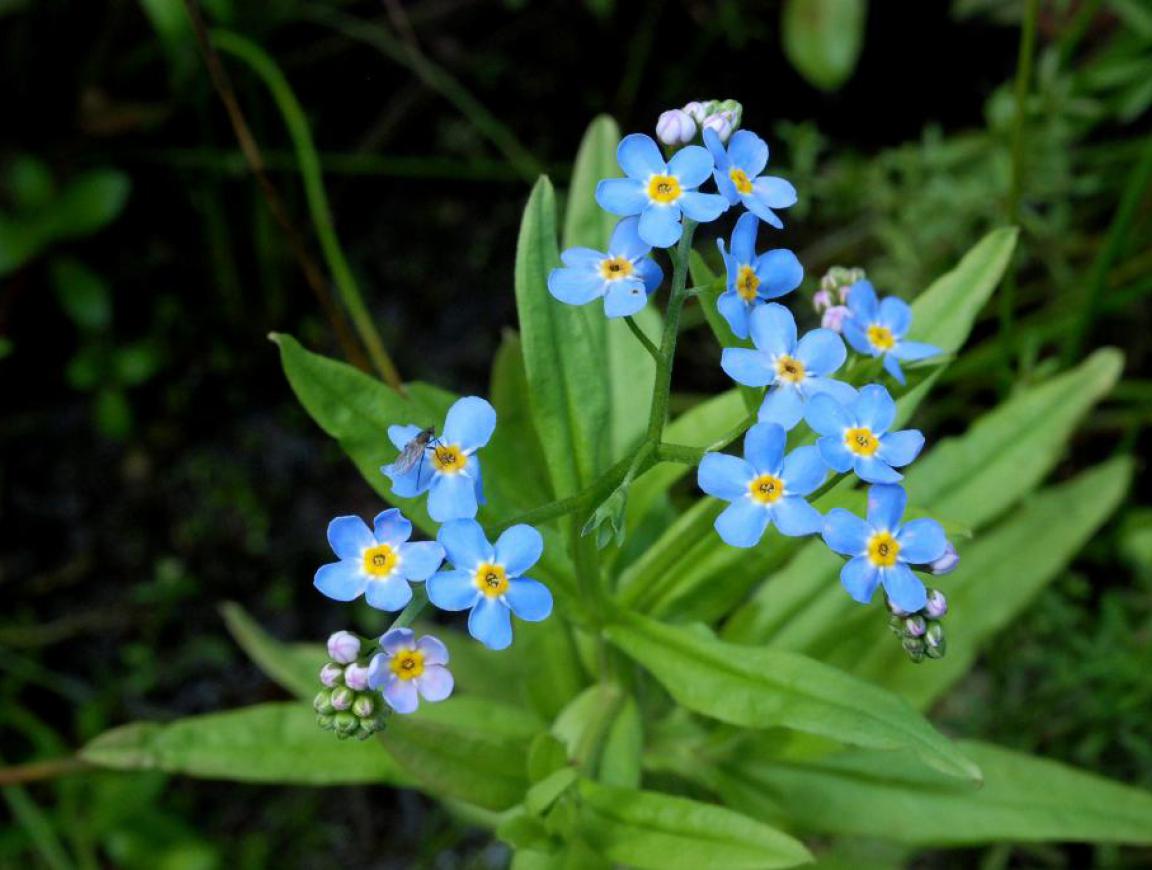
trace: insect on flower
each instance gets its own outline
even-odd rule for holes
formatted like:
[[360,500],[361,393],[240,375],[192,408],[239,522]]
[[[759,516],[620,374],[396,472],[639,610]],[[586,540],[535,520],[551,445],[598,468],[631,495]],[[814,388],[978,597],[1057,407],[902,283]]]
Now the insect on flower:
[[426,451],[430,446],[434,449],[438,441],[435,436],[435,427],[427,427],[419,432],[407,442],[390,468],[396,474],[405,474],[422,462]]

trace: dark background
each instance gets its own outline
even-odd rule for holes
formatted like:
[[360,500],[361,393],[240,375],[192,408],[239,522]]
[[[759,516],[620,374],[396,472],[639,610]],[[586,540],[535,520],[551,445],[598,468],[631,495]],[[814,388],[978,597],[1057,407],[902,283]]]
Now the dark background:
[[[379,509],[365,482],[295,403],[266,334],[281,330],[334,357],[341,352],[249,173],[193,43],[166,44],[137,2],[0,2],[0,165],[34,155],[61,185],[93,168],[117,169],[131,186],[122,210],[95,232],[55,243],[0,278],[0,333],[12,346],[0,363],[0,694],[4,762],[61,755],[112,724],[213,711],[282,696],[231,643],[215,608],[236,599],[280,638],[315,641],[350,622],[347,607],[316,598],[310,575],[327,554],[323,530],[331,515]],[[781,242],[800,254],[809,275],[802,295],[831,264],[864,265],[890,291],[911,298],[988,229],[1011,221],[1010,129],[1003,102],[1016,72],[1020,3],[872,3],[856,73],[833,94],[812,87],[780,51],[779,4],[741,1],[595,4],[421,0],[403,6],[422,52],[463,84],[563,186],[582,132],[596,113],[614,114],[624,130],[650,131],[659,112],[692,99],[733,97],[743,101],[745,124],[770,139],[773,170],[794,179],[802,194]],[[501,330],[515,327],[512,268],[519,215],[530,185],[450,102],[401,64],[301,12],[319,5],[394,30],[396,23],[376,3],[274,3],[209,3],[209,19],[256,41],[277,60],[304,107],[320,152],[337,230],[387,346],[405,377],[483,393]],[[275,789],[105,774],[31,786],[34,811],[89,866],[260,866],[272,860],[291,866],[484,866],[504,859],[420,797],[377,789]],[[1134,497],[1103,538],[990,653],[941,715],[958,730],[1062,758],[1128,781],[1152,785],[1152,757],[1134,698],[1152,699],[1152,679],[1139,664],[1150,643],[1148,512]],[[1081,19],[1084,3],[1043,4],[1038,52],[1062,58],[1049,75],[1038,66],[1021,207],[1025,230],[1016,274],[1023,322],[1079,300],[1148,130],[1147,113],[1099,83],[1098,60],[1130,48],[1131,28],[1105,4]],[[1129,354],[1125,385],[1078,441],[1064,476],[1123,445],[1142,449],[1148,412],[1146,306],[1136,305],[1092,321],[1086,346],[1118,342]],[[264,87],[244,67],[225,58],[239,100],[311,256],[320,258],[285,129]],[[984,365],[955,378],[925,421],[930,438],[959,429],[1012,385],[1010,370]],[[71,317],[51,271],[56,257],[75,257],[106,281],[111,320],[95,330]],[[687,341],[677,385],[691,394],[725,388],[709,337],[696,333]],[[1020,380],[1052,371],[1064,339],[1047,335],[1022,344]],[[0,866],[32,855],[25,813],[9,801],[14,823],[0,835]],[[1077,865],[1086,851],[1005,852],[1005,861]],[[1149,235],[1141,205],[1118,263],[1137,258]],[[937,854],[933,866],[968,866],[975,853]],[[1035,707],[1067,709],[1060,721],[1035,721]],[[1096,116],[1077,115],[1076,99],[1098,101]],[[977,329],[976,345],[995,337],[991,319]],[[1075,21],[1083,33],[1061,56]]]

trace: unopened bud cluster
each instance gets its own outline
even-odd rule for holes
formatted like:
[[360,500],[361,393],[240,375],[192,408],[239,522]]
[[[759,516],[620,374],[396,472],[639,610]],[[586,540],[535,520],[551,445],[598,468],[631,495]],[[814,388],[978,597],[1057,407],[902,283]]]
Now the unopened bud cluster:
[[927,589],[927,602],[922,610],[912,613],[902,611],[889,602],[889,609],[892,614],[889,621],[890,628],[900,639],[902,646],[913,662],[918,663],[926,658],[937,659],[942,658],[946,651],[946,642],[941,620],[946,615],[948,608],[947,600],[941,590],[931,588]]
[[851,314],[847,306],[848,292],[853,285],[865,279],[866,275],[863,269],[834,266],[825,273],[820,282],[820,288],[813,298],[813,305],[817,313],[822,315],[822,327],[838,332],[842,330],[843,320]]
[[332,731],[341,739],[353,737],[365,739],[385,728],[385,706],[379,695],[368,688],[368,667],[357,662],[361,644],[358,637],[343,631],[330,636],[328,643],[328,651],[333,660],[325,664],[320,672],[320,680],[324,687],[315,697],[313,704],[318,716],[317,722],[322,729]]
[[670,148],[677,148],[690,144],[707,129],[714,130],[721,142],[726,143],[733,133],[740,127],[743,109],[741,104],[734,100],[691,101],[680,109],[673,109],[662,113],[657,121],[656,132],[659,141]]

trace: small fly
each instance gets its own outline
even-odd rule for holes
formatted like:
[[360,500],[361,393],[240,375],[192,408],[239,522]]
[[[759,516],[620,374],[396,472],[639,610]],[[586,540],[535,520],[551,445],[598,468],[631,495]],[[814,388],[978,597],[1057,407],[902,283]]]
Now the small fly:
[[435,427],[429,427],[420,431],[405,445],[392,465],[393,474],[405,474],[423,460],[425,450],[436,443]]

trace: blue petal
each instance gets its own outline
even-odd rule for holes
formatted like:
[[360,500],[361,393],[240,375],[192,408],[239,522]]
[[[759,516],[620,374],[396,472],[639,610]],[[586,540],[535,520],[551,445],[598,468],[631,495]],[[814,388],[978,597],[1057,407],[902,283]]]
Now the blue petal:
[[746,339],[748,335],[749,322],[748,321],[749,307],[735,291],[727,290],[717,298],[717,309],[728,324],[734,335],[741,339]]
[[435,522],[444,523],[453,520],[475,517],[478,510],[475,483],[471,477],[458,473],[450,475],[438,474],[432,484],[427,505],[428,513]]
[[879,459],[894,467],[902,467],[914,461],[921,451],[925,442],[923,434],[918,430],[902,430],[897,432],[889,433],[881,437],[880,447],[876,454]]
[[654,260],[645,256],[636,262],[636,274],[644,283],[646,292],[650,294],[656,291],[659,287],[663,280],[663,271],[660,265]]
[[679,179],[682,188],[686,190],[694,189],[706,181],[712,174],[715,165],[713,157],[705,147],[690,145],[678,150],[668,163],[668,171]]
[[414,681],[402,680],[390,674],[385,680],[383,694],[385,700],[397,714],[409,714],[415,712],[419,707],[418,691]]
[[729,142],[727,154],[732,165],[743,169],[750,179],[759,176],[766,166],[769,158],[769,148],[765,141],[753,132],[746,130],[740,130],[733,134]]
[[820,452],[822,458],[830,469],[839,473],[845,473],[854,466],[854,455],[849,452],[844,444],[842,436],[835,435],[820,438],[816,445]]
[[430,601],[438,608],[449,611],[458,611],[471,608],[481,594],[475,584],[472,571],[459,570],[442,571],[432,576],[427,583],[427,593]]
[[768,208],[773,209],[787,208],[795,204],[798,198],[795,187],[785,179],[772,176],[761,176],[753,181],[752,197]]
[[905,524],[896,535],[896,539],[900,546],[899,559],[911,564],[927,564],[940,558],[946,551],[948,544],[943,528],[937,521],[929,518],[913,519]]
[[909,613],[918,611],[923,608],[927,602],[926,590],[923,583],[917,578],[906,564],[899,563],[880,572],[880,578],[889,599],[897,607]]
[[823,516],[805,500],[798,496],[785,496],[773,506],[773,520],[779,532],[785,536],[796,537],[815,534],[821,531],[824,521]]
[[857,391],[849,384],[829,377],[809,376],[803,383],[803,391],[809,398],[813,396],[823,394],[828,396],[846,407],[850,407],[857,397]]
[[410,539],[412,531],[412,523],[404,517],[399,509],[393,508],[382,512],[375,517],[373,527],[374,537],[377,542],[393,545],[402,544]]
[[714,179],[720,195],[725,198],[729,205],[735,205],[741,200],[741,196],[738,191],[726,170],[717,169],[714,174]]
[[858,557],[847,562],[841,571],[841,582],[852,598],[861,603],[866,604],[870,602],[880,578],[879,573],[865,557]]
[[[722,351],[721,367],[732,379],[746,386],[759,387],[766,386],[774,381],[776,374],[774,366],[769,355],[760,351],[743,348],[727,348]],[[762,306],[755,311],[763,310]]]
[[784,460],[782,478],[785,485],[785,491],[790,495],[806,496],[823,484],[827,474],[826,464],[815,444],[795,448]]
[[749,463],[738,457],[726,454],[709,452],[704,455],[698,468],[697,481],[699,488],[709,495],[728,501],[732,501],[744,497],[748,492],[748,485],[755,475],[755,471]]
[[673,206],[647,204],[641,213],[639,231],[642,239],[647,243],[657,247],[666,248],[673,246],[678,242],[682,232],[682,227],[680,223],[680,208]]
[[822,532],[822,537],[831,550],[840,554],[854,557],[866,553],[868,539],[873,533],[872,527],[862,519],[849,511],[841,508],[834,508],[826,515]]
[[804,416],[810,427],[817,433],[838,439],[842,439],[844,430],[852,427],[855,423],[854,417],[846,407],[827,394],[819,394],[812,397],[806,404]]
[[484,494],[482,467],[478,457],[473,456],[469,460],[467,467],[464,472],[465,475],[470,477],[474,480],[475,496],[478,505],[483,505],[487,503]]
[[744,459],[751,464],[758,474],[767,474],[778,475],[782,467],[785,447],[787,437],[784,429],[778,424],[770,422],[754,424],[746,433],[744,441]]
[[468,629],[470,634],[490,649],[501,650],[511,645],[512,635],[510,612],[508,606],[499,600],[481,596],[469,614]]
[[[388,630],[379,640],[380,646],[389,657],[402,650],[408,650],[416,647],[414,631],[409,628],[402,627]],[[377,660],[373,657],[373,663]]]
[[868,339],[866,327],[857,316],[853,315],[844,319],[841,327],[842,333],[849,344],[856,352],[869,356],[876,356],[878,352]]
[[716,132],[710,128],[703,129],[703,140],[708,150],[713,157],[716,168],[726,170],[729,166],[729,159],[724,146]]
[[801,284],[804,276],[804,268],[793,251],[786,249],[773,249],[760,256],[756,263],[755,270],[762,283],[758,289],[758,294],[767,299],[777,298],[790,292]]
[[582,305],[604,294],[606,283],[596,269],[576,268],[554,268],[549,274],[547,281],[548,290],[554,298],[567,304]]
[[364,591],[366,580],[358,561],[349,560],[324,565],[315,573],[314,586],[326,596],[339,601],[352,601]]
[[796,345],[795,357],[804,365],[806,373],[812,376],[826,376],[836,371],[846,360],[847,352],[842,339],[837,333],[829,329],[817,328],[807,333]]
[[736,264],[752,264],[756,257],[755,246],[759,222],[755,215],[746,212],[739,217],[731,236],[731,246],[732,256]]
[[561,254],[561,260],[564,265],[575,269],[594,270],[605,257],[605,253],[588,248],[576,247],[565,249]]
[[911,362],[933,357],[944,353],[941,349],[933,345],[921,342],[901,341],[892,349],[891,354],[900,360]]
[[903,475],[895,471],[886,463],[875,457],[854,456],[853,468],[858,477],[866,482],[880,484],[896,483],[902,479]]
[[412,597],[412,591],[407,581],[398,575],[394,574],[384,579],[369,579],[365,587],[365,600],[371,607],[386,611],[399,611],[408,604]]
[[867,513],[868,522],[876,529],[880,530],[891,531],[898,528],[906,506],[906,493],[903,487],[896,485],[876,485],[869,488],[868,492]]
[[412,681],[416,686],[421,696],[429,702],[439,702],[450,696],[454,687],[454,678],[450,671],[442,665],[428,663],[426,658],[426,667],[421,676]]
[[629,178],[645,181],[653,174],[665,174],[668,168],[659,147],[649,136],[642,134],[630,134],[622,139],[617,148],[617,159],[621,168]]
[[621,279],[610,282],[609,288],[604,300],[604,310],[606,317],[615,318],[633,315],[643,309],[649,298],[643,282],[639,280],[629,279]]
[[468,396],[457,400],[449,410],[445,421],[442,439],[448,444],[458,444],[467,454],[487,444],[493,433],[497,420],[496,412],[492,405],[484,399],[476,396]]
[[606,211],[613,214],[625,216],[638,215],[647,205],[649,200],[643,182],[627,178],[615,178],[599,181],[595,191],[596,202]]
[[421,426],[413,425],[390,425],[388,429],[389,438],[397,450],[403,450],[411,440],[417,436],[422,430]]
[[912,315],[910,306],[901,299],[894,297],[888,297],[880,302],[877,319],[879,323],[888,327],[896,338],[900,338],[905,335],[911,323]]
[[509,577],[518,577],[534,565],[542,556],[544,544],[542,536],[532,525],[519,524],[510,527],[502,533],[496,542],[494,549],[495,561],[504,566]]
[[864,323],[870,323],[874,321],[878,312],[878,299],[872,284],[867,280],[861,280],[852,285],[847,292],[847,304],[854,315]]
[[755,546],[761,539],[771,518],[771,513],[768,508],[748,498],[742,498],[731,503],[715,520],[714,526],[723,541],[733,547],[747,548]]
[[[760,219],[776,229],[782,229],[784,225],[782,220],[775,213],[772,209],[766,206],[761,200],[757,199],[754,193],[748,194],[737,194],[739,200],[743,202],[748,211],[756,216]],[[731,187],[735,192],[735,186]]]
[[901,367],[895,355],[888,353],[884,356],[883,365],[885,369],[899,384],[904,385],[906,380]]
[[887,432],[895,417],[896,406],[887,389],[878,384],[870,384],[861,388],[852,408],[857,424],[871,429],[873,433],[879,435]]
[[635,216],[625,218],[618,222],[612,234],[607,251],[613,256],[622,256],[631,260],[647,255],[651,249],[640,237],[638,231],[639,218]]
[[508,606],[517,617],[528,622],[537,622],[547,618],[553,610],[553,597],[548,588],[532,578],[519,577],[510,581],[505,596]]
[[448,560],[455,568],[472,571],[481,563],[494,561],[495,550],[488,541],[480,524],[473,520],[459,520],[443,524],[436,538],[444,549]]
[[359,559],[364,549],[374,546],[377,542],[371,531],[359,516],[341,516],[330,521],[327,531],[328,542],[335,553],[340,559]]
[[726,200],[718,194],[702,193],[695,191],[689,191],[682,195],[677,204],[688,217],[700,223],[704,223],[713,221],[726,211],[729,206]]
[[799,389],[789,384],[781,384],[772,388],[767,392],[759,410],[757,418],[759,422],[774,423],[789,431],[795,427],[803,417],[805,401]]
[[750,334],[753,342],[758,349],[772,356],[795,353],[797,331],[794,317],[788,309],[776,303],[769,303],[755,309],[750,316]]
[[398,549],[400,558],[399,573],[409,580],[420,581],[427,579],[441,566],[445,556],[445,551],[442,545],[436,542],[417,542],[402,544]]
[[394,464],[385,465],[380,469],[391,481],[393,494],[403,498],[410,498],[420,495],[428,489],[433,478],[434,470],[431,462],[424,457],[414,466],[407,471],[401,474],[396,473]]

